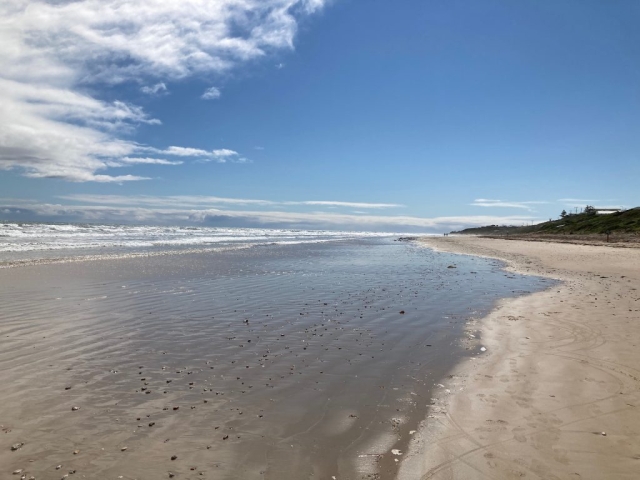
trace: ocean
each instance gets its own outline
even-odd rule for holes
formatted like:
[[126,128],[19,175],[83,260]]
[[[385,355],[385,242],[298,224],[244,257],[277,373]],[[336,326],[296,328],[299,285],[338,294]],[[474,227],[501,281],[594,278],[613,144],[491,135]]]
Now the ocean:
[[316,243],[350,239],[384,237],[398,234],[388,233],[354,232],[322,230],[233,228],[221,228],[166,226],[86,224],[20,223],[0,223],[0,263],[29,260],[64,260],[78,257],[152,255],[171,253],[197,252],[246,248],[264,245],[289,245],[305,243]]

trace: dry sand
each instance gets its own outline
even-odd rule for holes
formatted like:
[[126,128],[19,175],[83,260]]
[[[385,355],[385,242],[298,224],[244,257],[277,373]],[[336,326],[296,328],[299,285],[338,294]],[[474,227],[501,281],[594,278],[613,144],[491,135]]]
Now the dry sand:
[[493,257],[507,261],[511,270],[557,278],[564,283],[543,292],[501,302],[493,312],[470,329],[479,328],[482,340],[473,340],[487,349],[485,353],[464,361],[453,370],[412,448],[401,469],[400,478],[413,479],[640,479],[640,250],[636,249],[463,237],[425,238],[424,245],[444,251]]

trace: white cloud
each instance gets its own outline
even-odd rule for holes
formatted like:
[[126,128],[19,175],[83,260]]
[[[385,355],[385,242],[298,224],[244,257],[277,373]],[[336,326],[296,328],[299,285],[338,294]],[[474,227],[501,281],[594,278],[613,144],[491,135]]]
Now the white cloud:
[[403,207],[403,205],[387,203],[346,202],[336,201],[275,201],[256,199],[244,199],[209,196],[186,195],[166,196],[150,196],[142,195],[132,196],[110,195],[80,194],[60,196],[59,198],[72,201],[99,204],[135,206],[158,207],[177,206],[188,207],[216,205],[218,204],[237,205],[282,206],[317,206],[342,207],[368,209],[377,209]]
[[497,200],[495,199],[480,199],[476,199],[469,205],[483,207],[508,208],[513,208],[524,209],[530,211],[536,211],[533,207],[535,205],[547,204],[549,202],[543,201],[517,201],[519,202]]
[[151,86],[143,86],[140,90],[144,93],[148,95],[157,95],[168,92],[168,90],[165,83],[161,82]]
[[178,81],[194,75],[224,73],[235,67],[261,58],[276,50],[291,49],[297,28],[297,16],[308,15],[324,7],[326,0],[139,0],[132,2],[117,0],[3,0],[0,6],[0,170],[19,169],[31,177],[54,177],[74,181],[124,181],[142,179],[131,175],[115,177],[97,172],[107,169],[112,163],[140,152],[140,145],[123,137],[141,123],[158,124],[159,120],[149,117],[140,107],[121,101],[103,101],[95,93],[103,88],[125,82],[139,84],[144,92],[159,93],[166,89],[165,80]]
[[107,162],[109,167],[119,167],[138,164],[157,165],[179,165],[183,164],[183,161],[172,161],[164,159],[153,158],[145,157],[124,157],[117,160],[118,161]]
[[206,89],[204,93],[202,94],[201,98],[207,100],[211,100],[220,98],[221,94],[221,91],[217,88],[213,86],[207,89]]
[[238,153],[232,150],[226,149],[219,149],[217,150],[213,150],[211,153],[216,157],[226,157],[238,155]]
[[402,207],[404,206],[399,204],[377,203],[367,203],[351,202],[329,201],[305,201],[301,202],[290,202],[286,204],[297,204],[308,205],[327,206],[348,207],[359,208],[387,208]]
[[[344,214],[332,212],[300,212],[244,210],[235,210],[212,208],[179,208],[179,204],[172,206],[168,203],[160,208],[150,208],[142,206],[121,206],[114,203],[107,205],[58,205],[48,204],[19,203],[10,205],[0,205],[0,208],[20,209],[45,220],[63,219],[77,221],[97,221],[155,223],[170,224],[183,223],[199,225],[214,225],[224,222],[228,226],[261,226],[303,228],[335,228],[347,230],[388,230],[450,231],[472,226],[495,224],[519,225],[541,220],[528,216],[466,216],[430,217],[366,215],[358,214]],[[172,197],[162,197],[168,199]]]
[[[247,159],[239,157],[239,153],[233,150],[227,149],[215,149],[210,151],[198,148],[175,146],[171,146],[165,149],[159,149],[151,147],[138,147],[138,151],[142,151],[159,155],[186,157],[190,157],[195,158],[202,162],[215,161],[219,163],[224,163],[228,161],[233,161],[237,163],[244,163],[249,161]],[[164,163],[168,165],[173,163]]]
[[558,202],[569,203],[578,203],[583,204],[585,205],[591,203],[598,202],[601,200],[587,199],[566,198],[562,198],[564,199],[559,199]]
[[162,150],[150,148],[152,152],[160,154],[176,156],[185,157],[204,157],[211,156],[213,153],[206,150],[187,147],[171,146],[166,149]]
[[180,207],[200,207],[219,204],[236,205],[252,205],[267,206],[276,205],[276,202],[266,200],[229,198],[210,196],[190,196],[186,195],[168,196],[156,196],[138,195],[134,196],[112,195],[86,194],[73,194],[58,197],[62,199],[85,203],[107,205],[144,206],[151,208],[161,208],[173,206]]

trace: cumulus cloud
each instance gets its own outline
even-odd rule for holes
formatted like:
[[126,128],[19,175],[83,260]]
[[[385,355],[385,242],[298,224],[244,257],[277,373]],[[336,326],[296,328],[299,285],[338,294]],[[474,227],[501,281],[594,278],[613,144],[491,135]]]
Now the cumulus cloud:
[[158,124],[160,120],[149,117],[140,107],[124,101],[104,101],[95,92],[123,82],[138,84],[145,93],[157,94],[166,90],[166,81],[177,81],[199,74],[218,74],[263,57],[276,50],[292,48],[299,16],[310,15],[323,7],[327,0],[220,0],[205,2],[201,0],[140,0],[133,2],[118,0],[6,0],[0,3],[0,163],[0,169],[19,169],[30,177],[52,177],[75,181],[124,181],[142,179],[132,175],[114,177],[98,172],[140,152],[140,145],[126,138],[140,123]]
[[213,86],[207,89],[206,89],[204,93],[202,94],[201,98],[207,100],[211,100],[220,98],[221,94],[221,91],[217,88]]

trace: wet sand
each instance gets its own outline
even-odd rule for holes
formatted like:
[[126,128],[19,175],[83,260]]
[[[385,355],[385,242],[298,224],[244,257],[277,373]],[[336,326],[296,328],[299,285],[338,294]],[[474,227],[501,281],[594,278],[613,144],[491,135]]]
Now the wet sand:
[[400,479],[640,479],[640,251],[634,249],[466,237],[426,238],[422,244],[439,250],[501,259],[509,263],[509,270],[557,278],[564,283],[541,293],[500,302],[499,307],[482,320],[467,327],[470,333],[478,330],[487,351],[483,358],[464,360],[451,371],[445,386],[451,394],[440,395],[436,401],[437,409],[423,426],[419,440],[412,443],[410,456],[401,467]]
[[376,240],[370,242],[259,248],[217,253],[49,264],[0,269],[0,422],[1,426],[0,478],[70,478],[121,479],[196,478],[221,479],[394,478],[414,433],[431,409],[431,394],[440,378],[462,358],[480,355],[478,347],[459,343],[468,319],[485,315],[499,298],[520,296],[549,286],[549,281],[505,273],[497,261],[472,257],[455,257],[401,242]]

